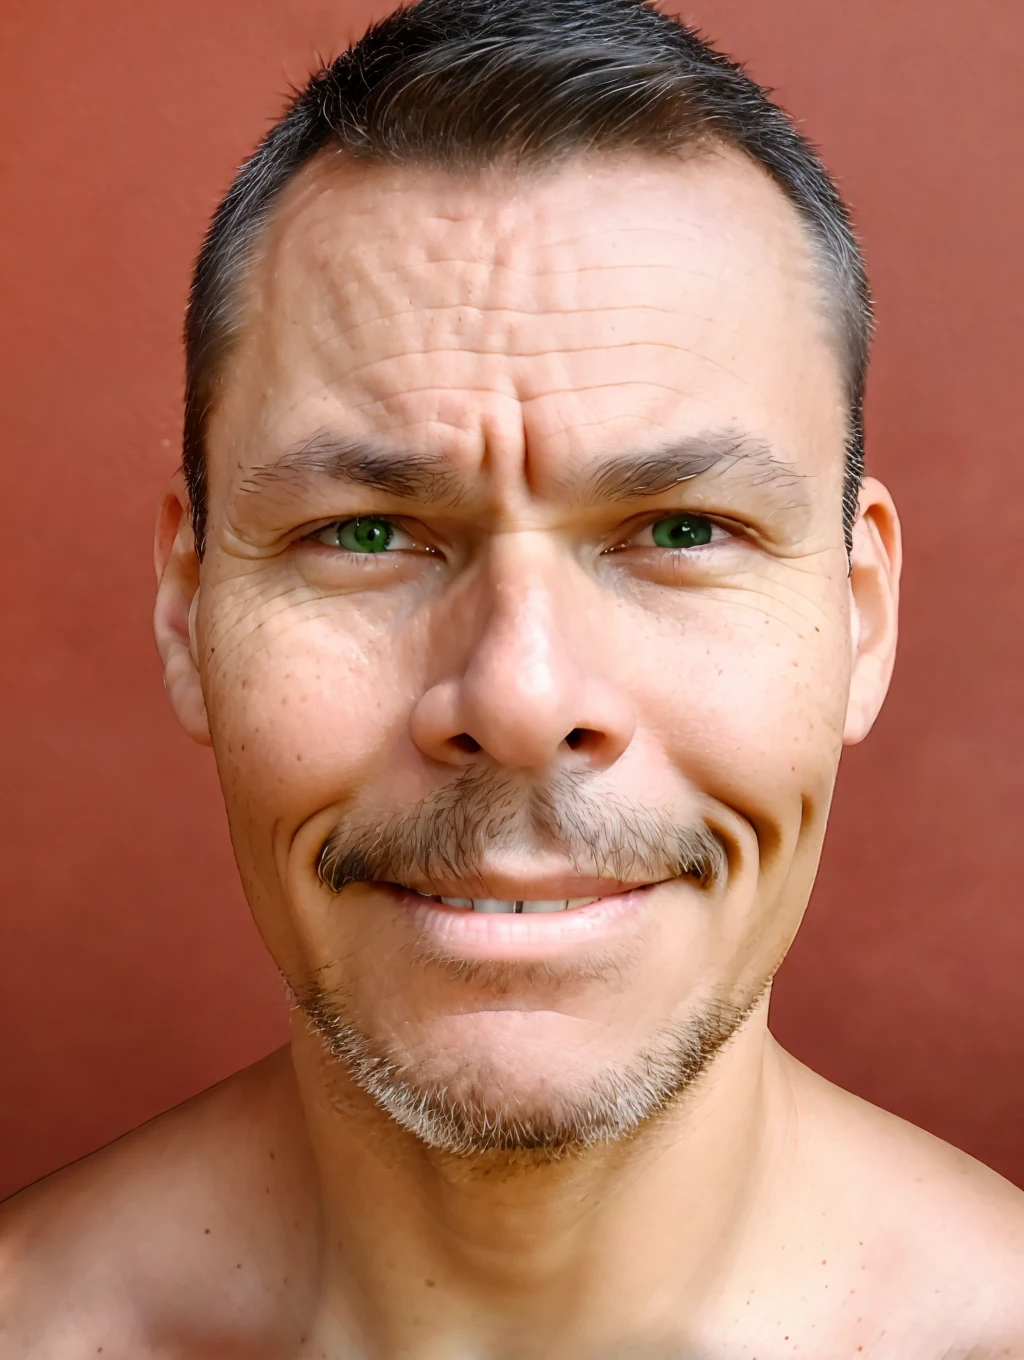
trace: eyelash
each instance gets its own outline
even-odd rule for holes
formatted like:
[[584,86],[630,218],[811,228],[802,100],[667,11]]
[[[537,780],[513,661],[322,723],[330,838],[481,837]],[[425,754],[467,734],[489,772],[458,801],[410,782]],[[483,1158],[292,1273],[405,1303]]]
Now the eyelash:
[[[708,515],[678,511],[667,515],[663,514],[641,523],[616,544],[605,550],[604,555],[610,555],[631,548],[637,548],[643,551],[658,551],[662,557],[672,560],[703,558],[710,550],[717,550],[723,542],[736,539],[738,535],[736,531]],[[674,548],[654,543],[637,544],[635,540],[645,532],[652,531],[658,524],[682,518],[700,521],[712,529],[712,537],[708,543]]]
[[315,543],[319,541],[323,546],[352,558],[370,558],[391,555],[397,551],[409,551],[409,548],[392,549],[390,554],[386,550],[361,552],[345,548],[340,542],[330,543],[323,542],[322,536],[333,530],[335,538],[339,537],[342,530],[360,520],[377,521],[389,524],[395,535],[403,535],[422,551],[433,551],[416,544],[414,536],[403,527],[400,520],[383,515],[362,515],[329,522],[302,536],[301,542]]
[[[631,547],[640,547],[645,550],[660,549],[661,554],[667,557],[685,556],[690,557],[702,556],[717,543],[737,537],[736,533],[709,516],[678,511],[673,514],[662,515],[642,523],[617,543],[603,550],[602,556],[615,554]],[[713,535],[709,543],[673,548],[654,543],[637,545],[634,541],[638,536],[655,528],[658,524],[681,518],[689,518],[710,525]],[[331,521],[304,535],[301,541],[315,544],[319,541],[333,552],[364,562],[369,559],[392,555],[397,552],[408,552],[410,548],[399,548],[374,552],[359,552],[344,547],[339,543],[324,543],[320,536],[334,529],[336,538],[343,529],[360,519],[379,520],[390,524],[398,534],[403,534],[415,544],[413,536],[403,528],[400,521],[384,515],[364,515]],[[419,545],[419,551],[435,556],[434,550]]]

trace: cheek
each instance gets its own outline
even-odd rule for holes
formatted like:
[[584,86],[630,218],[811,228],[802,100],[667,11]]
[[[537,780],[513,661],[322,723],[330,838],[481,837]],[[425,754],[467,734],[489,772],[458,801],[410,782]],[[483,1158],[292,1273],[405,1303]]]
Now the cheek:
[[715,673],[710,678],[708,716],[705,736],[713,741],[718,732],[724,753],[742,762],[749,778],[755,785],[761,772],[772,782],[787,774],[813,776],[823,766],[830,771],[841,744],[842,720],[849,674],[842,652],[833,645],[833,630],[816,632],[822,625],[807,624],[799,631],[766,615],[745,633],[739,630],[708,644],[708,660]]
[[[203,680],[217,761],[228,802],[244,806],[251,821],[272,817],[279,829],[293,829],[306,818],[344,797],[380,759],[391,743],[391,733],[408,717],[408,679],[394,663],[394,647],[387,630],[321,599],[298,605],[274,602],[241,611],[225,606],[211,619],[209,652]],[[243,630],[226,624],[228,615],[247,619]]]
[[634,669],[631,681],[645,723],[673,761],[705,792],[755,819],[786,815],[784,810],[806,798],[829,795],[839,755],[850,675],[845,596],[820,582],[819,598],[794,598],[792,592],[762,587],[679,601],[672,614],[644,620],[642,645],[625,653],[647,660]]
[[655,750],[650,760],[638,751],[645,798],[659,782],[649,777],[661,755],[666,794],[680,773],[696,792],[709,800],[712,823],[726,834],[736,855],[730,869],[730,892],[716,913],[695,923],[692,936],[677,932],[665,956],[690,961],[696,972],[687,978],[678,970],[669,981],[688,995],[709,979],[728,979],[741,995],[765,979],[785,953],[810,892],[824,834],[840,750],[850,665],[841,604],[813,607],[802,601],[798,619],[769,596],[748,591],[738,600],[690,598],[683,619],[658,618],[643,629],[642,646],[634,650],[637,701]]

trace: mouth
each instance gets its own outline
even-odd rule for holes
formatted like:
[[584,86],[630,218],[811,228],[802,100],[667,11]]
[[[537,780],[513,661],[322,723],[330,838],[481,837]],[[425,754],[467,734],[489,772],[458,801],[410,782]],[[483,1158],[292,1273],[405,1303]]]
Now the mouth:
[[[542,960],[610,945],[641,926],[656,898],[660,884],[571,883],[577,893],[569,896],[570,883],[556,883],[535,886],[531,894],[518,884],[522,897],[472,897],[450,892],[424,892],[391,883],[384,890],[415,934],[445,956],[497,960]],[[513,883],[503,884],[497,890],[513,888]]]
[[[657,886],[657,881],[633,880],[629,881],[591,876],[586,877],[560,872],[530,875],[529,881],[508,870],[489,873],[470,882],[445,881],[414,885],[394,882],[385,886],[403,896],[407,903],[427,908],[434,905],[451,911],[485,915],[549,915],[579,911],[611,899],[639,892]],[[475,895],[482,888],[496,895]],[[510,895],[497,896],[503,890]]]
[[447,896],[431,896],[426,898],[457,909],[488,914],[544,914],[564,911],[583,907],[600,900],[602,893],[582,897],[546,899],[521,899],[467,898]]

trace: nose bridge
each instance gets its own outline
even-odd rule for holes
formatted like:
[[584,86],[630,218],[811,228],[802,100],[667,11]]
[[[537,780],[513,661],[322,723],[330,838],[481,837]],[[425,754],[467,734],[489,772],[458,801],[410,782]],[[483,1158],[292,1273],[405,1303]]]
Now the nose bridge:
[[484,679],[491,667],[509,673],[509,682],[526,689],[554,697],[569,656],[566,632],[568,625],[561,597],[567,565],[556,561],[539,535],[509,535],[493,543],[483,575],[482,626],[467,664],[467,678],[478,673]]
[[602,650],[597,639],[588,636],[594,605],[588,601],[585,573],[577,579],[570,560],[541,533],[523,533],[494,536],[481,575],[481,622],[459,683],[458,719],[465,734],[495,761],[506,766],[535,767],[549,763],[560,752],[585,743],[590,761],[615,759],[633,731],[622,704],[613,698],[601,674]]

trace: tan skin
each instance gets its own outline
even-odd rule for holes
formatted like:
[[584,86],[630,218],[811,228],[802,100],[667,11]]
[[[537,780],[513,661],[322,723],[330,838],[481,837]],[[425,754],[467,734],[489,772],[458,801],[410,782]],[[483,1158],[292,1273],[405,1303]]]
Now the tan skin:
[[[885,697],[894,659],[901,539],[886,488],[865,481],[848,564],[840,516],[844,409],[840,365],[799,224],[782,195],[749,163],[726,153],[691,161],[582,162],[529,182],[331,163],[310,167],[285,194],[247,287],[244,333],[211,424],[208,548],[200,570],[178,485],[158,520],[156,631],[169,698],[186,732],[214,748],[245,888],[264,940],[296,992],[314,976],[351,1002],[364,1032],[415,1072],[532,1110],[624,1062],[709,994],[748,998],[770,977],[793,937],[810,893],[841,748],[866,736]],[[288,1048],[12,1201],[3,1224],[3,1356],[364,1358],[846,1357],[1024,1356],[1022,1196],[971,1159],[814,1077],[771,1039],[764,998],[702,1082],[632,1139],[549,1165],[457,1158],[427,1146],[372,1103],[296,1017]],[[494,977],[437,972],[416,955],[416,916],[379,885],[354,885],[335,897],[315,878],[315,852],[345,806],[380,819],[483,764],[529,786],[557,767],[577,769],[593,789],[703,818],[730,851],[728,875],[711,911],[689,881],[660,882],[605,940],[618,966],[569,981],[588,945],[557,946],[547,981],[524,955]],[[285,478],[266,471],[322,431],[440,460],[460,491],[447,504],[301,469]],[[587,475],[623,454],[684,444],[711,431],[737,436],[737,455],[655,494],[603,497]],[[482,868],[495,896],[572,895],[574,869],[549,846],[496,855]],[[357,515],[388,520],[396,546],[363,559],[330,535]],[[651,525],[683,512],[715,530],[694,550],[659,547]]]

